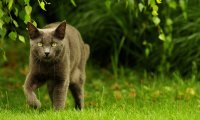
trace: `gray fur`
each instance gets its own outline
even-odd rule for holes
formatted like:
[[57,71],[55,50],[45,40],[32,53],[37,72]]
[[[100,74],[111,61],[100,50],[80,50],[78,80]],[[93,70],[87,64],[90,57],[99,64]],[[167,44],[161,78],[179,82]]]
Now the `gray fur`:
[[[86,77],[85,69],[87,58],[88,60],[90,50],[88,45],[84,43],[78,30],[73,27],[69,25],[65,22],[58,23],[53,23],[46,26],[42,29],[35,28],[31,23],[28,23],[28,28],[30,39],[30,50],[29,67],[30,69],[25,81],[24,86],[24,92],[29,106],[36,108],[40,108],[41,104],[36,95],[34,91],[38,88],[46,83],[51,101],[55,110],[59,110],[65,108],[66,95],[69,87],[71,91],[74,98],[75,104],[75,108],[82,109],[84,105],[84,85]],[[52,42],[58,43],[53,47]],[[37,45],[41,42],[43,45],[41,46]]]

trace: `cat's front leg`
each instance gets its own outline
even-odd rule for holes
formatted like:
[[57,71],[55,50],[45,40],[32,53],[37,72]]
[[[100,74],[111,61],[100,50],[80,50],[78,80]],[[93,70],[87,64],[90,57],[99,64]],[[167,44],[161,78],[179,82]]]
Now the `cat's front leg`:
[[26,97],[28,105],[31,107],[36,108],[40,108],[41,106],[41,104],[39,100],[38,100],[36,95],[34,91],[39,87],[44,84],[44,82],[37,79],[36,76],[29,73],[27,76],[26,80],[23,86],[24,90],[24,93]]
[[52,98],[53,106],[55,110],[60,110],[65,108],[66,96],[68,89],[69,85],[68,81],[61,81],[59,82],[58,82],[54,85],[52,93]]

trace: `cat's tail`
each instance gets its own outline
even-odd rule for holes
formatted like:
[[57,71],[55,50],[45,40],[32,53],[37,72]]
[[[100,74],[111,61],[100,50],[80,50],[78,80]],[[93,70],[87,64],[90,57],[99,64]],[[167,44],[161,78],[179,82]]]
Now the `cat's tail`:
[[90,46],[88,44],[84,44],[84,52],[86,59],[85,57],[86,61],[87,61],[89,57],[90,53]]

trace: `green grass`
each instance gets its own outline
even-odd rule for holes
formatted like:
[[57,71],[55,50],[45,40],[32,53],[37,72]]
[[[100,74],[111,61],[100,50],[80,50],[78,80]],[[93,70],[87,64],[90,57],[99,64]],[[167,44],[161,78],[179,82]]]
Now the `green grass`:
[[181,78],[176,72],[171,77],[163,75],[148,75],[144,73],[139,73],[126,69],[124,69],[122,73],[121,71],[118,79],[116,80],[114,75],[109,72],[108,70],[95,68],[88,66],[88,75],[85,90],[85,109],[82,111],[76,111],[73,106],[73,100],[70,94],[68,94],[67,105],[66,109],[62,111],[56,112],[52,110],[51,104],[48,96],[47,91],[45,86],[41,88],[37,91],[40,99],[42,103],[42,108],[38,110],[30,109],[26,104],[22,89],[22,85],[24,81],[25,77],[23,74],[23,70],[17,71],[15,73],[7,71],[5,75],[6,67],[4,70],[0,69],[0,120],[50,120],[48,119],[57,120],[66,120],[64,119],[75,120],[79,119],[86,120],[132,120],[180,120],[195,120],[200,119],[199,115],[200,113],[200,99],[199,95],[200,91],[200,83],[196,80],[195,76],[185,79]]
[[197,120],[199,117],[199,111],[198,111],[193,108],[194,106],[189,103],[184,102],[176,103],[168,103],[168,101],[166,105],[166,103],[154,104],[149,104],[149,103],[142,107],[129,105],[125,103],[120,107],[118,105],[116,106],[106,106],[105,108],[99,109],[94,109],[96,108],[91,109],[87,109],[82,112],[71,109],[59,112],[55,112],[51,110],[47,110],[42,112],[36,111],[23,111],[23,112],[8,110],[1,112],[0,115],[1,120],[7,119],[24,120],[35,120],[35,119],[39,120],[43,120],[56,119],[54,120],[63,119],[70,119],[75,120],[79,119],[86,120],[108,120],[112,119],[121,120],[131,120],[129,119],[138,120],[144,120],[148,119],[153,120],[153,119],[162,120],[176,119],[185,120]]

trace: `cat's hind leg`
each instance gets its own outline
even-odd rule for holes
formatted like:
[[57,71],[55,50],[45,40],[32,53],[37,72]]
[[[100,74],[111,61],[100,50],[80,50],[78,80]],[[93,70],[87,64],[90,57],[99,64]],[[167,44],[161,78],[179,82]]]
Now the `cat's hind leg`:
[[83,109],[84,105],[84,83],[85,79],[82,79],[80,76],[81,74],[79,69],[76,69],[72,74],[71,81],[69,87],[71,91],[73,98],[74,98],[75,106],[76,109],[81,109],[79,110]]
[[85,71],[86,67],[86,63],[88,59],[90,53],[90,49],[89,45],[85,44],[83,44],[82,49],[81,55],[81,59],[79,65],[74,70],[71,75],[71,80],[70,85],[69,87],[74,98],[75,104],[75,108],[78,109],[83,109],[84,105],[84,86],[86,77],[86,73]]

